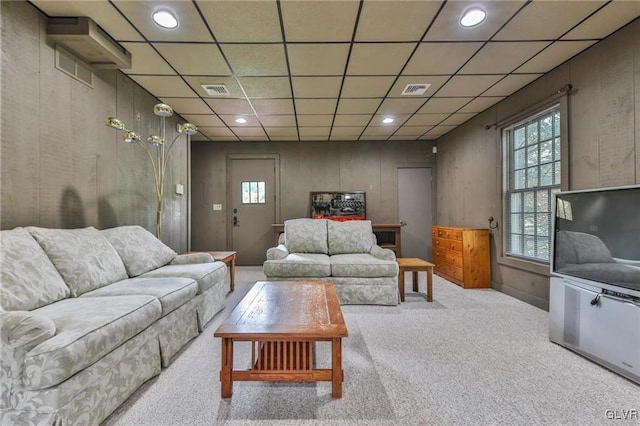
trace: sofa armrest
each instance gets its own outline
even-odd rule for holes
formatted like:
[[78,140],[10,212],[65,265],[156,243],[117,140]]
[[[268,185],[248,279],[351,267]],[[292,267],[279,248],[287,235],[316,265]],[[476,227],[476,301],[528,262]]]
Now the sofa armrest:
[[47,317],[27,311],[13,311],[9,312],[0,312],[0,330],[2,345],[12,348],[19,348],[28,351],[44,341],[54,336],[56,329],[55,325],[52,320]]
[[636,268],[640,268],[640,261],[638,260],[634,260],[617,258],[613,257],[613,261],[616,263],[623,264],[629,266],[635,267]]
[[277,260],[286,258],[288,256],[289,252],[286,247],[282,244],[281,244],[276,247],[272,247],[268,249],[266,254],[267,260]]
[[171,265],[182,265],[186,264],[209,263],[214,262],[213,257],[208,253],[202,252],[200,253],[190,253],[178,255],[168,264]]
[[383,248],[377,245],[374,245],[371,250],[370,253],[373,257],[383,260],[390,260],[395,261],[396,259],[395,253],[392,249]]

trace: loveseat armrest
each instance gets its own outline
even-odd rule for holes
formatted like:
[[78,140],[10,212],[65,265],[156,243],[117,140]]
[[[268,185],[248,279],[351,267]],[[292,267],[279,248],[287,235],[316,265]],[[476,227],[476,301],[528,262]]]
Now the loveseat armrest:
[[177,255],[168,265],[182,265],[186,264],[209,263],[214,262],[213,257],[208,253],[202,252],[197,253],[189,253]]
[[370,254],[377,259],[394,261],[396,260],[396,256],[394,251],[390,249],[379,247],[381,246],[375,245],[371,248]]
[[640,261],[638,260],[625,259],[617,258],[613,257],[613,261],[616,263],[622,264],[636,268],[640,268]]
[[289,254],[289,252],[286,247],[285,245],[281,244],[276,247],[272,247],[267,250],[266,255],[267,260],[277,260],[286,258]]

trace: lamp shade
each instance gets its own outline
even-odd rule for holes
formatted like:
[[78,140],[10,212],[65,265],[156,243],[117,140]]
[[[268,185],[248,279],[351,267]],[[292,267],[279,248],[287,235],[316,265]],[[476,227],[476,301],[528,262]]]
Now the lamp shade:
[[179,127],[179,131],[180,133],[184,133],[188,135],[192,135],[198,132],[198,127],[191,123],[185,123]]
[[125,125],[122,121],[115,117],[108,117],[105,121],[105,125],[120,130],[125,130]]
[[131,131],[126,131],[124,134],[124,141],[128,143],[133,143],[141,141],[141,137],[138,133]]
[[169,117],[173,115],[173,110],[170,106],[166,104],[160,103],[161,104],[156,104],[153,109],[155,115],[162,117]]
[[164,142],[164,141],[161,137],[153,135],[149,136],[148,135],[147,142],[150,144],[156,146],[162,145]]

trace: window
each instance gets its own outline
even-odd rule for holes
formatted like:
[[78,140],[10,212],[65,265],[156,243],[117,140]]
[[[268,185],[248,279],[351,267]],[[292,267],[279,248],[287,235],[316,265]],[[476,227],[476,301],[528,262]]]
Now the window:
[[241,182],[242,200],[242,204],[262,204],[266,203],[265,194],[265,182],[250,182]]
[[551,108],[503,129],[503,134],[507,155],[505,187],[505,255],[527,259],[548,264],[550,257],[550,234],[552,217],[551,213],[553,194],[561,189],[560,105],[556,105]]

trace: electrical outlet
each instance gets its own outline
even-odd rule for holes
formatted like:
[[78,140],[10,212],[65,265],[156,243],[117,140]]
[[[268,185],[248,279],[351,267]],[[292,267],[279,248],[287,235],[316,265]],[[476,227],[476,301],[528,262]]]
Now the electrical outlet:
[[223,208],[222,204],[213,204],[213,210],[216,211],[221,211]]

